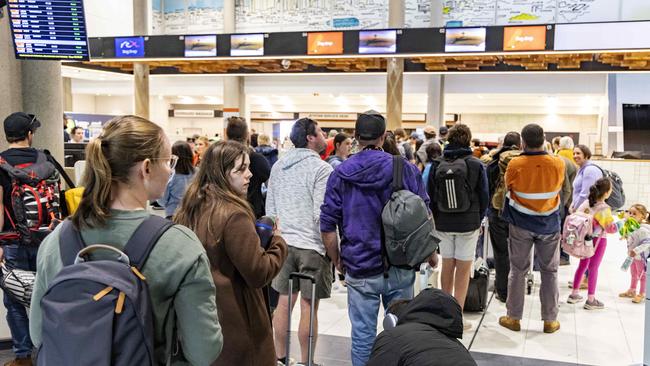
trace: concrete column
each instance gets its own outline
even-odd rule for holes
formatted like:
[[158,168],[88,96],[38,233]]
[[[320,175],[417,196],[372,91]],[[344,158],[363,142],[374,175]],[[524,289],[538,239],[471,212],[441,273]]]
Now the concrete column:
[[624,151],[623,112],[623,103],[619,101],[618,94],[618,82],[616,74],[607,74],[607,90],[608,104],[607,123],[604,123],[606,131],[602,132],[601,136],[607,136],[606,140],[603,143],[603,151],[607,156],[611,156],[611,153],[615,151]]
[[[246,100],[244,90],[244,78],[236,76],[225,76],[223,86],[223,98],[224,118],[232,116],[246,116],[245,110]],[[235,0],[225,0],[223,9],[224,19],[224,33],[236,33],[236,27]]]
[[[441,126],[445,124],[444,119],[444,92],[445,76],[441,74],[433,74],[429,76],[428,91],[427,113],[426,118],[426,123],[430,125]],[[443,6],[443,0],[431,0],[431,27],[444,27]]]
[[63,105],[61,67],[60,62],[44,61],[22,61],[22,89],[23,111],[29,114],[35,114],[42,124],[41,128],[35,133],[34,146],[41,149],[48,149],[59,162],[63,162],[64,155],[63,136]]
[[[402,126],[403,83],[404,61],[402,58],[387,58],[387,99],[386,103],[387,115],[387,129],[394,130]],[[403,28],[405,15],[403,0],[389,0],[389,28]]]
[[[3,103],[0,103],[0,124],[9,114],[22,110],[22,89],[21,62],[15,59],[10,28],[9,27],[9,18],[5,11],[4,15],[0,20],[0,81],[3,87],[0,88],[0,99]],[[2,136],[0,139],[0,151],[7,149],[8,145],[4,137],[4,131],[0,129]]]
[[73,104],[72,83],[72,79],[68,77],[64,77],[63,80],[63,110],[66,111],[73,111]]
[[[150,69],[147,63],[134,62],[134,114],[141,117],[148,119],[150,118],[150,110],[149,77]],[[150,9],[147,1],[133,1],[134,31],[134,35],[148,35],[150,28]]]

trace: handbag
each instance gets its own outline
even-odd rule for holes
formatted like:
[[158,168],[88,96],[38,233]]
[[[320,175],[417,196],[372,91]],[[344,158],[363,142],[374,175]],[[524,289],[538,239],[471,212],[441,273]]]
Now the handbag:
[[31,300],[35,278],[35,272],[24,270],[10,268],[3,262],[0,266],[2,273],[2,277],[0,281],[0,287],[11,297],[25,307],[29,308]]

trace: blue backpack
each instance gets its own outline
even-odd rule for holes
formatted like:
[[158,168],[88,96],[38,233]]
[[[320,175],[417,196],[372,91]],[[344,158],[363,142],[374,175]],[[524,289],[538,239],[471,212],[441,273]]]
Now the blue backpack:
[[[41,300],[43,318],[42,325],[42,344],[38,350],[37,365],[86,365],[91,366],[128,365],[154,365],[154,334],[152,309],[146,280],[141,272],[151,251],[164,232],[172,226],[171,222],[160,217],[151,216],[140,224],[122,251],[111,246],[98,244],[86,246],[78,230],[67,219],[62,225],[60,236],[60,253],[64,267],[56,276]],[[98,250],[113,254],[115,259],[90,259],[89,254]]]

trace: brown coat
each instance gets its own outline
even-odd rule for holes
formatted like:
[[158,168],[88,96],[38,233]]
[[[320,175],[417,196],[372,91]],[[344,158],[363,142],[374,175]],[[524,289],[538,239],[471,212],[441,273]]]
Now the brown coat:
[[286,242],[279,236],[274,236],[271,244],[265,252],[261,246],[254,223],[243,211],[237,210],[224,222],[212,222],[213,227],[223,229],[222,242],[217,243],[215,238],[208,238],[207,231],[208,217],[198,225],[197,234],[206,248],[216,289],[216,299],[219,317],[222,328],[224,343],[220,356],[212,365],[217,366],[276,366],[276,360],[272,328],[261,289],[270,282],[280,271],[288,253]]

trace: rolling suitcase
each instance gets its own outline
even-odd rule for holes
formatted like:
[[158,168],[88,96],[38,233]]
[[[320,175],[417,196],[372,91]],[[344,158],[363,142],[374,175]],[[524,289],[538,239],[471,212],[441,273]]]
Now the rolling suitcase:
[[[311,282],[311,299],[316,298],[316,284],[315,279],[312,275],[294,272],[289,275],[289,284],[288,303],[292,304],[293,285],[294,281],[302,279],[307,280]],[[313,366],[313,346],[314,328],[313,319],[314,321],[315,302],[311,301],[309,328],[308,362],[307,362],[306,366]],[[286,357],[288,361],[290,357],[290,349],[291,327],[291,306],[289,306],[288,322],[287,327]]]
[[480,229],[482,233],[479,237],[477,245],[476,258],[474,265],[474,270],[473,274],[470,278],[466,299],[463,309],[470,312],[484,312],[487,306],[488,296],[489,270],[485,261],[487,249],[489,247],[488,222],[486,217],[482,223]]

